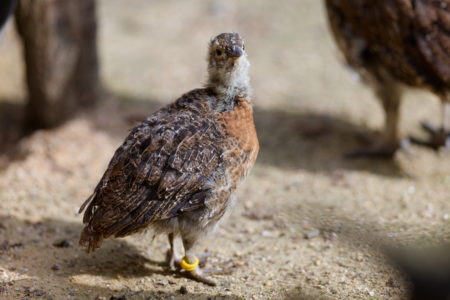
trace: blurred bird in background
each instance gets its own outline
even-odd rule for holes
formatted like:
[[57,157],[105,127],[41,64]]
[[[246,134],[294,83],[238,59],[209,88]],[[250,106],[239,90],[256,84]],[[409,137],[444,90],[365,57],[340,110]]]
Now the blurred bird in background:
[[399,115],[400,100],[404,86],[423,88],[429,90],[439,97],[442,102],[442,127],[436,130],[424,122],[423,127],[430,133],[430,139],[426,142],[411,137],[412,142],[436,149],[444,146],[450,147],[450,4],[449,0],[432,1],[427,0],[325,0],[330,25],[338,46],[343,53],[350,68],[354,70],[364,82],[372,86],[384,109],[386,117],[384,130],[378,140],[372,140],[370,148],[349,153],[349,156],[373,156],[391,157],[400,146],[397,130]]
[[[170,254],[170,267],[181,267],[197,280],[212,285],[216,284],[198,268],[198,259],[195,255],[194,248],[200,238],[212,233],[226,212],[235,205],[235,193],[238,186],[246,177],[255,162],[259,147],[254,125],[248,73],[249,66],[243,40],[238,33],[224,33],[211,40],[208,51],[208,80],[205,88],[191,91],[185,94],[175,102],[159,110],[134,129],[115,153],[106,171],[91,197],[81,206],[80,213],[86,208],[83,221],[86,226],[81,234],[80,245],[89,252],[98,249],[105,238],[126,236],[151,229],[157,234],[168,234],[171,247]],[[179,242],[180,236],[185,252],[184,259]]]

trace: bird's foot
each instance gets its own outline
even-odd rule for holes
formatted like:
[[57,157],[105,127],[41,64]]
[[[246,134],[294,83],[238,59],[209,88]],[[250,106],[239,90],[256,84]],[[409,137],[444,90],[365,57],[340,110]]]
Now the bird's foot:
[[197,257],[199,260],[200,265],[204,264],[204,262],[205,264],[208,258],[211,254],[211,252],[203,252],[205,253],[198,254]]
[[205,270],[203,270],[199,268],[196,269],[192,271],[186,271],[185,274],[190,277],[198,281],[212,286],[216,286],[217,285],[215,281],[206,277],[206,275],[209,273]]
[[216,282],[213,280],[206,277],[206,276],[217,275],[221,275],[230,274],[236,270],[235,268],[223,269],[216,270],[214,269],[202,269],[198,268],[192,271],[186,271],[185,274],[190,277],[191,277],[196,280],[212,286],[216,286]]
[[[192,278],[197,281],[202,282],[209,285],[214,286],[217,284],[214,280],[208,278],[207,276],[214,275],[222,275],[229,274],[235,271],[235,268],[213,269],[203,269],[199,266],[205,266],[207,259],[211,254],[210,252],[205,252],[197,255],[198,262],[193,265],[186,265],[186,261],[181,263],[181,267],[185,269],[181,271],[181,274]],[[190,268],[195,268],[193,270]]]
[[368,137],[367,135],[359,134],[357,137],[358,139],[366,144],[368,144],[368,148],[358,149],[344,154],[344,157],[349,158],[355,158],[362,157],[375,158],[392,159],[396,151],[401,148],[401,143],[398,141],[390,141],[378,140],[374,138]]
[[450,132],[446,132],[445,133],[443,129],[437,129],[433,127],[429,124],[425,122],[422,123],[422,128],[426,130],[430,136],[430,138],[426,141],[421,140],[413,137],[410,137],[410,141],[415,144],[424,146],[437,150],[442,147],[444,147],[448,149],[450,149]]
[[176,252],[177,251],[171,251],[170,248],[167,252],[166,259],[169,265],[169,268],[172,270],[180,270],[181,268],[181,261],[183,257],[181,254]]

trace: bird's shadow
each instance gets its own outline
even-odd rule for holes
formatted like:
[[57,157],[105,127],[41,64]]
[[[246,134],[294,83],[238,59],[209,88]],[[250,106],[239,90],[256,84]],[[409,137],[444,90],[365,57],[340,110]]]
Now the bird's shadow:
[[[165,263],[153,258],[145,247],[136,246],[127,239],[106,239],[101,249],[88,255],[76,245],[83,226],[81,223],[59,219],[49,219],[38,222],[24,221],[12,216],[0,216],[0,255],[9,255],[21,258],[20,269],[16,262],[2,264],[0,269],[5,268],[10,273],[26,274],[25,278],[21,277],[11,280],[10,284],[0,284],[2,291],[21,298],[25,296],[33,296],[33,290],[37,288],[45,292],[45,298],[55,298],[54,289],[46,284],[30,287],[33,277],[39,282],[50,282],[56,278],[62,279],[64,286],[59,288],[65,296],[83,297],[82,294],[89,293],[93,298],[99,295],[108,299],[112,297],[119,298],[124,294],[129,299],[151,299],[155,296],[169,298],[178,292],[183,284],[179,274],[168,270]],[[191,288],[187,297],[195,299],[211,299],[211,293],[218,293],[204,284],[194,281],[190,281]],[[229,285],[229,280],[219,279],[217,285],[225,287]],[[236,295],[221,296],[227,299],[243,299]],[[169,279],[170,285],[162,284],[164,278]],[[166,249],[157,245],[157,250]],[[90,275],[87,283],[86,275]]]
[[[75,275],[89,274],[97,276],[105,276],[112,279],[141,277],[150,276],[154,274],[173,275],[166,262],[153,258],[146,249],[136,246],[127,239],[106,239],[102,247],[93,253],[88,254],[78,246],[79,235],[83,228],[83,224],[55,219],[48,219],[37,223],[25,221],[10,216],[0,218],[0,251],[8,252],[14,249],[18,249],[29,248],[37,248],[32,252],[37,253],[46,252],[50,256],[44,259],[49,260],[48,268],[44,267],[44,272],[51,272],[53,264],[60,267],[53,270],[54,275],[69,279]],[[36,268],[30,267],[26,274],[39,277],[43,270]]]
[[[156,297],[169,298],[178,293],[183,283],[179,278],[179,274],[161,268],[165,263],[151,257],[142,248],[130,243],[128,239],[109,239],[105,241],[101,249],[88,255],[78,247],[77,243],[83,224],[59,219],[48,219],[38,222],[24,221],[12,216],[0,216],[0,255],[9,255],[19,258],[23,267],[19,268],[16,263],[6,263],[0,266],[11,272],[26,274],[25,278],[21,277],[11,280],[10,284],[0,284],[2,291],[21,298],[25,296],[33,296],[33,290],[38,289],[45,292],[45,298],[55,298],[54,289],[47,284],[30,287],[33,277],[40,282],[49,282],[57,277],[63,280],[64,286],[59,288],[63,295],[78,298],[84,294],[89,293],[94,298],[98,296],[114,299],[125,295],[127,299],[152,299]],[[189,294],[185,297],[195,299],[217,299],[214,294],[218,292],[199,282],[191,281]],[[220,299],[242,299],[240,295],[228,295],[219,294]],[[303,295],[294,299],[319,299],[314,297],[304,296],[302,292],[297,290],[296,296]],[[230,282],[219,278],[217,282],[219,287],[227,287]],[[171,285],[161,284],[163,278],[171,279]],[[288,299],[293,299],[290,294],[279,291]],[[84,275],[90,275],[88,283]],[[150,280],[155,274],[157,280]],[[203,286],[199,290],[196,286]]]

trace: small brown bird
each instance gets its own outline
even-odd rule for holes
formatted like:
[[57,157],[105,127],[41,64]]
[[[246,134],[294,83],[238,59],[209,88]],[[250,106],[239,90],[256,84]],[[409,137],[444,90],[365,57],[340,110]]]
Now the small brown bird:
[[[171,247],[170,266],[180,266],[198,280],[208,284],[215,285],[198,267],[198,259],[195,255],[194,248],[199,239],[213,232],[224,215],[236,202],[235,191],[249,173],[256,159],[259,147],[254,125],[248,72],[250,65],[247,59],[243,40],[238,33],[222,33],[210,41],[208,52],[208,80],[204,88],[190,91],[171,104],[154,113],[132,131],[121,146],[116,151],[105,173],[92,194],[82,206],[79,213],[87,206],[83,220],[85,227],[81,234],[79,245],[89,252],[98,249],[106,237],[123,237],[151,229],[157,234],[168,234]],[[180,253],[179,236],[185,249],[185,257]]]
[[436,130],[424,123],[424,127],[431,135],[430,140],[425,142],[412,138],[413,142],[428,146],[436,149],[442,146],[450,146],[450,4],[450,0],[325,0],[331,28],[340,49],[343,53],[349,66],[355,71],[363,81],[373,87],[377,96],[381,101],[386,115],[385,128],[380,139],[369,149],[354,152],[352,155],[385,156],[391,157],[400,146],[397,130],[401,94],[404,86],[417,87],[427,89],[435,94],[442,100],[443,106],[442,129]]

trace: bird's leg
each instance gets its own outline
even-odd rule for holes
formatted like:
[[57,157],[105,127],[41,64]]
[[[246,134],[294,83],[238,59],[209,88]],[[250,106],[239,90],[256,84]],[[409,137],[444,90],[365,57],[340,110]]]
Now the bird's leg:
[[385,127],[380,137],[376,139],[366,137],[365,140],[370,142],[371,146],[369,148],[357,150],[346,154],[347,157],[360,157],[362,156],[371,157],[392,158],[395,152],[400,146],[397,130],[397,126],[399,118],[400,98],[400,92],[396,86],[387,84],[379,84],[377,90],[377,96],[381,99],[385,114]]
[[431,125],[426,122],[422,122],[422,127],[427,131],[430,136],[430,138],[426,141],[421,140],[413,137],[410,138],[411,142],[420,145],[432,148],[432,149],[437,150],[442,147],[450,148],[450,100],[444,97],[441,97],[442,103],[442,125],[441,129],[437,129],[432,127]]
[[[195,254],[194,249],[195,242],[190,239],[183,238],[183,243],[185,250],[185,255],[183,259],[187,266],[192,266],[193,270],[187,269],[186,273],[198,281],[214,286],[216,285],[216,282],[212,280],[205,277],[206,273],[214,273],[218,274],[221,273],[221,269],[216,272],[203,270],[198,267],[198,259]],[[182,266],[184,269],[183,263]]]
[[175,270],[180,269],[180,264],[183,257],[182,251],[181,250],[182,246],[180,242],[181,241],[179,237],[175,233],[171,233],[168,235],[170,246],[170,248],[168,252],[167,258],[169,265],[172,270]]

